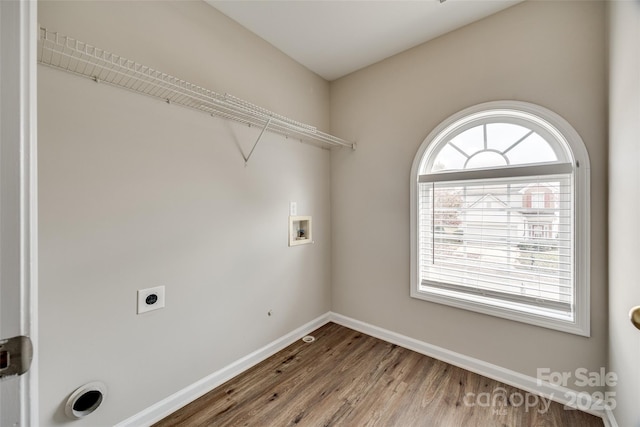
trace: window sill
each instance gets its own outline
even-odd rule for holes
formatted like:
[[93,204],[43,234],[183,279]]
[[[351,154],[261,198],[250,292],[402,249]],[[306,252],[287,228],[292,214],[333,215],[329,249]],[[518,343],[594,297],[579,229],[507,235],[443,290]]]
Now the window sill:
[[[473,296],[461,292],[439,289],[422,289],[412,286],[411,297],[431,302],[511,320],[568,333],[588,337],[590,336],[588,325],[581,324],[560,313],[556,313],[541,309],[538,314],[535,308],[511,302],[504,302],[491,298],[484,298],[487,301],[481,301],[483,297]],[[519,306],[526,307],[527,312],[514,309]]]

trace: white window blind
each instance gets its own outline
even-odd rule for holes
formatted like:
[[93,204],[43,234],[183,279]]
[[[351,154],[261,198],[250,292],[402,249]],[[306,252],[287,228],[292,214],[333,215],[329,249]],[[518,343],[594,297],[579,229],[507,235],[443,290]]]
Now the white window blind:
[[432,288],[437,292],[453,295],[466,294],[466,298],[483,297],[518,303],[522,309],[568,319],[573,319],[573,220],[571,174],[549,175],[474,180],[429,182],[427,175],[419,185],[420,215],[419,234],[421,290]]

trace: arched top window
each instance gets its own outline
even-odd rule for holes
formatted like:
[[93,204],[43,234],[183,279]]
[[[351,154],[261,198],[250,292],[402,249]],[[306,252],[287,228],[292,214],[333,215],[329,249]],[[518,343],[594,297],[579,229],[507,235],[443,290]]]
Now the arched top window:
[[564,119],[549,110],[524,102],[503,101],[482,104],[465,110],[447,119],[429,134],[421,146],[415,158],[411,177],[412,279],[411,296],[419,298],[583,335],[589,335],[588,308],[589,285],[588,276],[588,156],[579,135]]
[[527,165],[572,163],[573,159],[572,152],[566,139],[551,123],[532,113],[510,109],[491,109],[461,117],[439,131],[430,143],[420,165],[420,174],[453,171],[509,167]]

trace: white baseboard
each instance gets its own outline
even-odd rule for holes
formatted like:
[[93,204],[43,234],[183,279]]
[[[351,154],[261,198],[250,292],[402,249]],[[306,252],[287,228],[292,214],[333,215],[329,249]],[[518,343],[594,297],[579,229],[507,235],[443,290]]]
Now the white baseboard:
[[135,415],[119,423],[114,427],[134,427],[149,426],[167,416],[203,395],[269,357],[316,329],[330,321],[330,313],[326,313],[252,353],[221,369],[168,397]]
[[[571,389],[546,382],[541,382],[536,378],[514,371],[471,357],[436,346],[363,322],[335,313],[331,312],[329,317],[330,321],[380,339],[400,346],[484,376],[518,388],[524,391],[539,395],[565,405],[575,407],[572,403],[572,396],[576,396],[578,392]],[[580,409],[604,419],[607,415],[603,409],[595,408],[590,399],[588,403],[583,401]],[[617,427],[617,423],[610,426]],[[581,394],[586,398],[587,394]]]
[[603,419],[605,427],[619,427],[612,410],[608,407],[607,406],[604,410],[604,412]]

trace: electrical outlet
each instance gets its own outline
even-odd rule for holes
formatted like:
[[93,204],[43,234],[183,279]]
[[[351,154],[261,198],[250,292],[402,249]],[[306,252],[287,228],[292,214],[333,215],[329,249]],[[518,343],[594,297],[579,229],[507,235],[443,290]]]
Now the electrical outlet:
[[289,215],[292,216],[297,216],[297,202],[292,201],[291,203],[290,201],[290,210]]
[[157,287],[142,289],[137,291],[137,314],[141,314],[147,312],[163,308],[165,307],[165,286],[159,286]]

